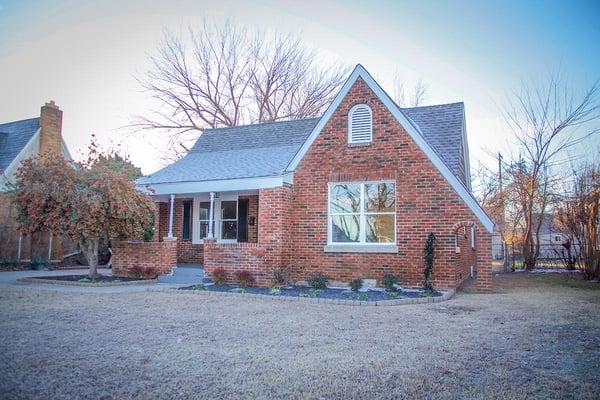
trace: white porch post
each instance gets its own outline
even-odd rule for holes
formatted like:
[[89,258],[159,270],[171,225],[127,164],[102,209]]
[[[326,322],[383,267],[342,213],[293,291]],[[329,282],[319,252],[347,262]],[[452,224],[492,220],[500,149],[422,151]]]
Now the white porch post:
[[173,225],[174,213],[175,199],[175,195],[171,193],[170,198],[170,203],[169,220],[168,238],[173,238]]
[[210,240],[214,238],[213,229],[214,209],[214,206],[215,192],[210,192],[210,203],[209,214],[208,231],[207,236]]

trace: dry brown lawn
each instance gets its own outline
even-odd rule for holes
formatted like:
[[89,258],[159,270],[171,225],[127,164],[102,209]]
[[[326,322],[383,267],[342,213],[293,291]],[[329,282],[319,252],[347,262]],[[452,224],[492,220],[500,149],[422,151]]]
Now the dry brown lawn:
[[84,294],[51,292],[25,288],[0,288],[0,399],[103,398],[165,398],[294,398],[337,399],[370,398],[452,399],[475,398],[521,399],[526,398],[600,398],[600,284],[586,283],[564,275],[510,274],[495,278],[496,294],[484,295],[460,293],[450,302],[392,307],[353,307],[336,305],[166,293]]

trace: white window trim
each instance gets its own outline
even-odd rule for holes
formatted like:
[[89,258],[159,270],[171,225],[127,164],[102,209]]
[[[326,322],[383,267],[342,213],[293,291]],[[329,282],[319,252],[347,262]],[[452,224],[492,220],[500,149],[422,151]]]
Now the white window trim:
[[[328,182],[327,211],[327,246],[325,246],[325,251],[330,252],[335,252],[347,250],[351,252],[354,247],[356,251],[369,252],[375,252],[372,250],[367,250],[367,248],[381,248],[382,252],[397,252],[397,201],[395,203],[395,207],[393,212],[364,212],[364,188],[365,184],[378,184],[380,183],[393,184],[395,189],[395,195],[397,200],[397,185],[394,180],[370,180],[366,181]],[[333,186],[346,184],[360,184],[360,202],[359,225],[359,242],[332,242],[332,215],[354,215],[358,213],[331,213],[331,190]],[[366,242],[366,215],[394,215],[394,237],[392,242],[384,243]]]
[[[238,241],[237,239],[239,227],[238,223],[239,219],[238,200],[237,196],[234,198],[226,198],[218,200],[218,207],[214,207],[219,210],[218,217],[215,217],[216,222],[218,219],[218,226],[216,236],[218,238],[218,242],[223,243],[237,243]],[[230,201],[235,202],[236,215],[236,219],[226,219],[222,218],[222,201]],[[231,221],[235,221],[237,226],[236,231],[236,239],[223,239],[222,236],[223,232],[222,225],[223,222],[229,222]]]
[[[217,241],[217,243],[238,243],[237,239],[221,239],[221,201],[236,201],[236,206],[240,195],[220,194],[218,198],[215,199],[214,204],[213,220],[214,225],[213,234]],[[200,237],[200,220],[199,215],[200,203],[209,201],[208,195],[201,195],[197,196],[194,196],[193,206],[192,243],[197,244],[204,244],[204,239]],[[239,209],[238,211],[237,220],[239,225]],[[206,219],[201,221],[207,221]]]
[[[373,139],[373,114],[372,110],[367,103],[362,103],[353,106],[350,110],[348,114],[348,129],[347,136],[348,144],[356,145],[363,144],[368,144],[372,143]],[[352,121],[352,116],[355,110],[360,107],[364,107],[368,109],[370,118],[370,135],[369,140],[357,141],[353,140],[352,132],[353,128]]]
[[471,225],[470,229],[471,241],[471,246],[472,250],[475,250],[476,248],[475,239],[476,241],[475,234],[475,226]]

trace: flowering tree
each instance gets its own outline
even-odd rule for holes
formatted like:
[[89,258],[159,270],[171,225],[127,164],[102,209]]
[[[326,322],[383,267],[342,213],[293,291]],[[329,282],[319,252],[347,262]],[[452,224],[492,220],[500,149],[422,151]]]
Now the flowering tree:
[[65,234],[78,244],[90,267],[89,276],[94,278],[97,274],[99,241],[103,239],[117,239],[141,237],[149,224],[151,224],[154,207],[152,200],[146,195],[136,190],[134,183],[130,180],[127,174],[118,172],[105,162],[105,158],[92,151],[87,162],[73,165],[61,158],[47,155],[33,157],[24,161],[17,174],[15,189],[15,200],[19,229],[25,233],[44,231],[58,235]]

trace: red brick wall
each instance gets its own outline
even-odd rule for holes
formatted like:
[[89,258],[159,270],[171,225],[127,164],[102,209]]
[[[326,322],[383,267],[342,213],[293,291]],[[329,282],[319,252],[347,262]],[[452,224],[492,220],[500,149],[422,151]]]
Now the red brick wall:
[[[491,241],[488,234],[474,215],[433,164],[364,82],[359,80],[354,85],[310,148],[296,170],[294,177],[293,224],[293,267],[301,279],[317,271],[327,274],[335,281],[348,282],[354,278],[375,278],[380,283],[385,273],[399,274],[402,285],[418,288],[423,282],[423,266],[422,251],[429,232],[434,232],[438,238],[436,247],[437,257],[434,265],[433,282],[439,288],[455,288],[459,282],[457,271],[458,260],[454,244],[454,224],[463,221],[472,221],[477,224],[479,277],[487,282],[491,276]],[[324,253],[324,247],[327,242],[327,220],[328,182],[374,180],[388,179],[396,181],[397,243],[399,250],[397,254],[351,253]],[[360,103],[367,103],[373,111],[373,143],[367,146],[349,147],[347,143],[347,115],[351,107]],[[482,289],[488,290],[487,285],[482,283]]]
[[113,264],[112,271],[113,275],[118,276],[129,276],[128,269],[135,267],[149,267],[156,268],[159,274],[165,274],[170,272],[172,268],[176,266],[177,262],[177,243],[174,241],[152,242],[126,241],[118,241],[112,243],[113,256],[112,260]]
[[260,286],[269,286],[271,279],[271,274],[264,261],[266,252],[264,246],[256,243],[242,243],[218,244],[213,241],[206,241],[205,246],[204,271],[208,276],[212,276],[215,269],[220,268],[225,268],[228,283],[237,283],[235,277],[235,271],[244,270],[250,271]]
[[272,273],[274,268],[290,265],[291,243],[291,218],[292,196],[293,191],[291,185],[276,188],[261,189],[258,198],[258,243],[218,244],[211,241],[205,243],[204,254],[204,265],[206,274],[211,276],[215,269],[220,267],[225,269],[229,282],[235,282],[234,273],[242,269],[250,271],[260,286],[269,286],[272,282]]

